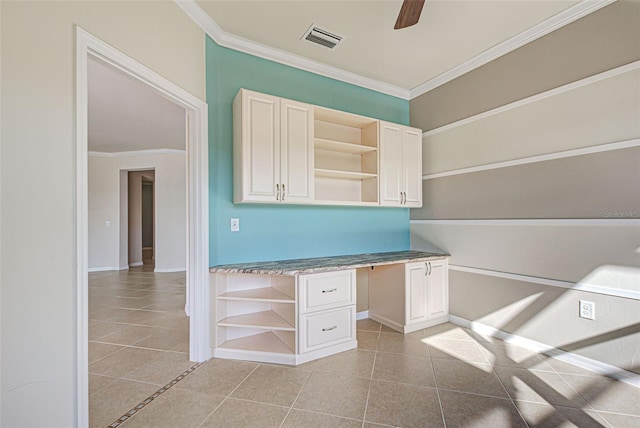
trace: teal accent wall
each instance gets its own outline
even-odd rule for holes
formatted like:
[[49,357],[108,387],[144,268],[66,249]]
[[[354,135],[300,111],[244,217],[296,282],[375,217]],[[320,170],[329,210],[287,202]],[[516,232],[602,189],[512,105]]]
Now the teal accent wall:
[[[206,71],[207,101],[209,108],[210,265],[244,262],[287,259],[402,250],[409,249],[409,210],[405,208],[308,206],[293,205],[233,204],[232,155],[232,102],[238,91],[242,88],[403,124],[409,124],[409,101],[380,93],[222,47],[207,37],[206,44]],[[240,218],[240,232],[230,232],[230,218]]]

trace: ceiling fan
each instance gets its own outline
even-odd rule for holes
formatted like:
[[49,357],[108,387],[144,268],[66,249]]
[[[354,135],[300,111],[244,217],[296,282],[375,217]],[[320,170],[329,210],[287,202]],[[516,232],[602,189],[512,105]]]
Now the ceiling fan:
[[404,0],[399,13],[397,20],[395,24],[394,29],[401,29],[409,27],[414,25],[418,22],[425,0]]

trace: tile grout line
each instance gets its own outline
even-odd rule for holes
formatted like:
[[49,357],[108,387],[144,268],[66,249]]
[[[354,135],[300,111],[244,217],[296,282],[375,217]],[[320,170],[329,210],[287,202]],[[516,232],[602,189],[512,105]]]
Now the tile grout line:
[[366,418],[368,409],[368,404],[370,396],[372,381],[373,383],[373,376],[375,368],[377,357],[382,325],[380,325],[380,330],[378,333],[378,340],[377,338],[375,353],[369,380],[369,386],[365,403],[365,407],[363,416],[362,421],[362,428],[364,428],[366,422]]
[[106,427],[108,428],[116,428],[120,426],[161,395],[174,386],[202,365],[204,363],[197,363],[165,385],[153,394],[134,407],[118,419]]
[[505,392],[511,403],[515,408],[518,414],[527,427],[529,427],[529,423],[528,422],[516,404],[513,398],[502,381],[502,380],[498,375],[495,369],[495,365],[490,363],[491,368],[492,372],[497,379],[500,384]]
[[198,428],[217,410],[228,400],[231,396],[258,368],[263,365],[262,363],[258,363],[244,379],[223,399],[201,422],[197,425]]
[[440,388],[439,388],[435,370],[435,367],[433,362],[433,358],[431,354],[431,347],[428,343],[427,346],[427,351],[429,355],[429,361],[431,365],[434,378],[436,394],[437,394],[438,401],[441,412],[441,416],[443,423],[444,428],[446,428],[446,423],[442,402],[440,395]]
[[314,372],[312,370],[307,378],[304,384],[300,389],[295,399],[291,405],[280,425],[279,428],[283,428],[282,427],[289,416],[304,389],[310,380]]

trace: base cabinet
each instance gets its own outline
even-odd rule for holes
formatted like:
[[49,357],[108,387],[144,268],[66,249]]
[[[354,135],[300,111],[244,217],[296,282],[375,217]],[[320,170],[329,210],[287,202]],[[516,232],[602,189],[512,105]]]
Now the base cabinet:
[[446,259],[432,261],[409,263],[402,265],[378,266],[369,273],[369,317],[391,328],[403,333],[407,333],[448,321],[449,315],[448,290],[448,263]]
[[356,334],[356,278],[355,269],[300,275],[279,275],[231,273],[214,273],[211,278],[214,292],[213,303],[216,314],[212,331],[213,357],[295,365],[357,347]]

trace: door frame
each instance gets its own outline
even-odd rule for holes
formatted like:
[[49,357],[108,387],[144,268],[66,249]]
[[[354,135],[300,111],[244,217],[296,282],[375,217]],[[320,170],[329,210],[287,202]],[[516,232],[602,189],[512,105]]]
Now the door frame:
[[187,300],[184,308],[190,316],[189,351],[191,361],[201,362],[211,358],[210,335],[209,269],[208,136],[208,107],[206,103],[157,73],[76,25],[76,142],[75,146],[76,164],[76,219],[75,265],[76,340],[76,421],[78,426],[87,426],[89,413],[88,402],[88,101],[88,86],[87,63],[89,55],[104,61],[146,84],[158,94],[184,108],[186,112],[187,200],[187,279],[186,284]]

